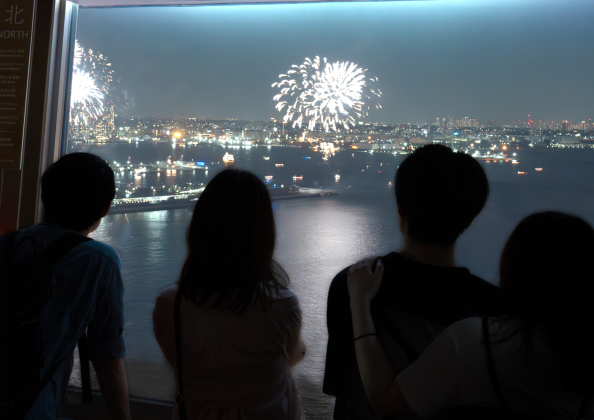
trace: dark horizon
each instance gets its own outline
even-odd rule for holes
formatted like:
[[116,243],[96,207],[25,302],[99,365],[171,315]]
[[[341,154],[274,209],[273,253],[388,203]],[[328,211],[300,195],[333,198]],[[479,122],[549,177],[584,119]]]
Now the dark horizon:
[[591,74],[594,67],[594,51],[590,46],[590,24],[594,17],[594,3],[586,0],[556,1],[476,1],[458,1],[289,4],[221,6],[80,9],[77,36],[82,46],[107,56],[123,86],[133,93],[136,105],[127,115],[166,118],[232,119],[265,121],[271,118],[282,119],[283,113],[276,110],[272,98],[277,92],[271,85],[294,64],[301,64],[306,57],[327,57],[329,61],[350,61],[370,70],[365,74],[378,77],[383,109],[370,111],[367,122],[434,124],[436,117],[473,118],[483,125],[492,118],[497,126],[527,119],[529,114],[535,123],[568,120],[574,124],[594,118],[594,82]]

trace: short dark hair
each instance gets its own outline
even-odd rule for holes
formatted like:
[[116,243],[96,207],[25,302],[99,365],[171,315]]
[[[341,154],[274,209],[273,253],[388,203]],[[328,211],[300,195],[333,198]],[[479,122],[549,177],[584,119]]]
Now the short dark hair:
[[469,155],[461,152],[454,152],[446,146],[436,144],[421,147],[412,152],[402,163],[397,171],[395,179],[395,193],[398,206],[407,210],[407,234],[418,241],[441,245],[448,245],[454,243],[460,234],[468,227],[484,206],[489,194],[489,188],[486,175],[480,164]]
[[88,153],[71,153],[64,156],[50,166],[41,177],[41,198],[45,208],[44,221],[58,224],[64,228],[80,231],[90,227],[101,218],[101,212],[116,196],[114,173],[106,161],[95,155]]
[[[215,306],[222,304],[231,298],[231,308],[240,314],[249,306],[253,297],[254,306],[258,301],[265,307],[269,307],[272,303],[273,290],[277,292],[290,284],[287,274],[273,258],[276,236],[274,216],[269,192],[263,182],[250,172],[237,169],[226,169],[217,174],[208,184],[200,196],[195,206],[192,219],[187,230],[187,255],[178,284],[185,297],[198,305],[204,304],[215,293],[219,294]],[[239,292],[232,298],[235,291]]]

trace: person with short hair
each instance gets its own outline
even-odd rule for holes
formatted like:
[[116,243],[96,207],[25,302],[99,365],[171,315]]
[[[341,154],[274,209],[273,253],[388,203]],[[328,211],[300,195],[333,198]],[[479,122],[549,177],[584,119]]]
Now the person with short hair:
[[[44,306],[38,321],[42,333],[44,366],[40,373],[42,378],[56,363],[62,361],[58,368],[37,398],[26,418],[32,420],[59,420],[73,366],[73,350],[86,329],[89,357],[93,363],[101,390],[112,419],[130,419],[127,383],[123,361],[126,350],[124,335],[124,288],[119,255],[112,247],[98,241],[90,240],[77,245],[65,254],[53,267],[55,282],[54,299]],[[20,263],[32,260],[38,257],[54,242],[70,232],[85,236],[96,230],[109,211],[116,192],[115,187],[114,172],[106,162],[98,156],[87,153],[72,153],[62,157],[47,169],[41,179],[41,197],[45,212],[43,222],[18,232],[15,241],[14,261]]]
[[[297,295],[290,289],[288,276],[273,258],[276,236],[273,210],[267,188],[253,173],[236,169],[228,169],[220,172],[209,182],[197,201],[187,233],[187,255],[178,283],[161,291],[158,296],[153,314],[153,325],[155,336],[166,358],[176,374],[176,401],[171,419],[253,419],[303,420],[300,395],[290,368],[302,361],[306,350],[301,336],[302,314]],[[176,343],[176,331],[179,335],[179,347]],[[180,323],[176,327],[176,315]]]
[[594,419],[591,401],[594,371],[592,332],[594,328],[594,228],[581,218],[558,212],[542,212],[527,216],[515,229],[504,247],[499,266],[501,287],[510,300],[504,316],[463,319],[447,327],[408,368],[399,373],[392,368],[381,345],[376,340],[377,331],[368,305],[381,287],[383,267],[375,258],[357,264],[347,279],[354,327],[357,360],[364,387],[374,411],[384,415],[398,415],[412,411],[425,419],[449,409],[450,419]]
[[[390,357],[390,362],[397,372],[404,370],[431,342],[445,327],[456,321],[475,314],[496,315],[500,313],[503,300],[498,288],[471,274],[468,269],[457,265],[455,257],[456,242],[460,234],[466,230],[484,206],[489,194],[487,177],[479,163],[467,154],[453,151],[442,145],[427,145],[414,150],[399,166],[395,179],[395,191],[400,231],[404,237],[404,243],[399,252],[393,252],[381,257],[385,272],[380,291],[371,306],[381,343]],[[336,397],[334,419],[372,419],[381,418],[373,412],[366,397],[356,361],[350,302],[347,286],[348,267],[334,277],[329,290],[327,312],[328,341],[323,392]]]

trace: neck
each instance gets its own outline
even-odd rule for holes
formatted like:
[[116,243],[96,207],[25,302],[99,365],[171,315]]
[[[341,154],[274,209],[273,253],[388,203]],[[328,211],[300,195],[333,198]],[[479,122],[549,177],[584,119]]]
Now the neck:
[[83,235],[88,237],[88,235],[97,229],[101,221],[101,219],[99,219],[99,220],[89,227],[85,229],[79,231],[77,232]]
[[430,265],[445,267],[458,267],[455,258],[455,242],[446,246],[420,242],[405,235],[404,245],[400,251],[400,254],[406,258],[419,262]]

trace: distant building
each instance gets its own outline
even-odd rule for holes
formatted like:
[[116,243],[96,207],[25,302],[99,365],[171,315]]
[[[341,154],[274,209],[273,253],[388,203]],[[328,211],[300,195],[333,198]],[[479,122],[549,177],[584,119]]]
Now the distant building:
[[361,143],[353,143],[350,145],[351,149],[371,150],[377,150],[379,146],[378,145],[377,143],[370,143],[365,142]]
[[250,139],[254,141],[265,141],[268,136],[268,132],[267,131],[255,130],[243,130],[242,133],[242,138],[246,139]]
[[411,145],[418,146],[428,144],[434,143],[432,138],[422,137],[411,137],[409,141]]
[[555,139],[558,144],[569,145],[576,145],[580,143],[580,138],[575,136],[562,135],[559,135],[555,136]]
[[454,129],[454,121],[452,117],[451,116],[447,116],[443,118],[442,123],[442,128],[447,131],[450,131]]

